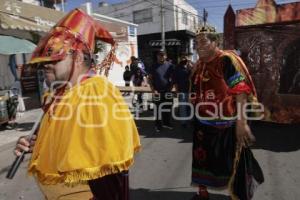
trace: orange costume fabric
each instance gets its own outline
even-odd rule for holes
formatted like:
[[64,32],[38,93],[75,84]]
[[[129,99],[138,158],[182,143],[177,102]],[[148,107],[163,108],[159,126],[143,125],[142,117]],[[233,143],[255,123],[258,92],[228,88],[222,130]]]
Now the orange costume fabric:
[[[199,116],[205,118],[212,120],[216,120],[220,121],[230,119],[235,116],[236,112],[236,104],[233,95],[239,94],[245,92],[249,97],[249,101],[253,102],[257,101],[256,95],[256,91],[252,80],[246,67],[242,60],[232,51],[223,51],[219,50],[217,54],[211,61],[207,62],[203,62],[199,61],[196,65],[197,70],[195,72],[193,81],[194,85],[194,91],[196,92],[196,96],[193,102],[205,102],[209,104],[200,106],[199,107]],[[210,113],[215,113],[216,108],[209,103],[217,104],[218,116],[209,114]],[[224,62],[225,59],[229,60],[230,66],[227,66]],[[232,70],[228,76],[226,74],[228,70]],[[230,67],[233,69],[226,69],[226,67]]]

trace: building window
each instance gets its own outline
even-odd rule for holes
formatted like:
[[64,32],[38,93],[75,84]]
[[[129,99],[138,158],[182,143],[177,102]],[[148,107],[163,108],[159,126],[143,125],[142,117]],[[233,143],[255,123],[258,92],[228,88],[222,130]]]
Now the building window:
[[195,28],[196,30],[197,26],[196,17],[193,17],[194,30]]
[[148,22],[152,22],[153,19],[152,14],[152,8],[147,9],[135,11],[133,13],[133,22],[137,24],[145,23]]
[[182,11],[182,23],[186,25],[188,25],[188,13],[183,10]]

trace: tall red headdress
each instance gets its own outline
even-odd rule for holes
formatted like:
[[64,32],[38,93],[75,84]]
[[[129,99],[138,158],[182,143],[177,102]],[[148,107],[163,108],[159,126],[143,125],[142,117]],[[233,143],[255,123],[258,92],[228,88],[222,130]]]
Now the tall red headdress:
[[90,16],[85,13],[79,9],[75,9],[68,14],[55,25],[51,30],[38,44],[29,63],[31,64],[36,63],[52,61],[58,61],[64,59],[69,52],[74,51],[81,50],[86,53],[93,54],[95,49],[95,44],[96,38],[112,45],[112,50],[103,62],[105,66],[111,63],[113,57],[115,42],[110,33]]

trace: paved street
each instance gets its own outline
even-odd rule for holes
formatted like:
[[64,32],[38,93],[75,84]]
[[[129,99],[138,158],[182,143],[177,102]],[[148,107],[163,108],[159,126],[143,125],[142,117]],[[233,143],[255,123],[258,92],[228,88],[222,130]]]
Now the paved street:
[[[165,130],[159,134],[154,133],[153,121],[146,117],[144,120],[137,120],[137,124],[139,128],[143,147],[142,151],[137,155],[135,164],[130,173],[131,200],[189,200],[197,189],[190,187],[191,149],[191,128],[187,129],[182,129],[177,122],[173,131]],[[260,163],[263,169],[266,181],[263,185],[259,187],[255,195],[255,200],[298,200],[300,195],[300,163],[299,159],[300,155],[300,144],[299,125],[288,126],[262,123],[257,123],[254,125],[254,131],[257,138],[257,143],[253,150],[257,159]],[[28,162],[28,157],[13,180],[9,180],[5,179],[8,167],[12,163],[13,159],[12,151],[16,139],[21,135],[26,134],[33,124],[37,114],[38,110],[34,110],[26,113],[24,117],[18,120],[19,123],[15,130],[1,130],[0,135],[0,200],[41,200],[42,196],[39,191],[33,180],[26,175],[26,166]],[[211,191],[211,200],[224,200],[228,199],[224,191]]]

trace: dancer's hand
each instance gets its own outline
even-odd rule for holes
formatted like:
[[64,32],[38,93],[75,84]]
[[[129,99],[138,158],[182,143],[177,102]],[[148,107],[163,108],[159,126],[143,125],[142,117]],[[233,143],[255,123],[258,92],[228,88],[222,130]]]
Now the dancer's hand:
[[255,141],[255,136],[253,135],[249,126],[246,122],[238,121],[236,127],[236,132],[237,144],[240,146],[246,147],[247,146],[251,146]]
[[33,152],[32,151],[35,144],[36,139],[36,135],[32,135],[34,136],[30,139],[30,136],[23,136],[18,139],[15,150],[14,149],[14,153],[16,156],[20,156],[23,151],[25,151],[27,153]]

